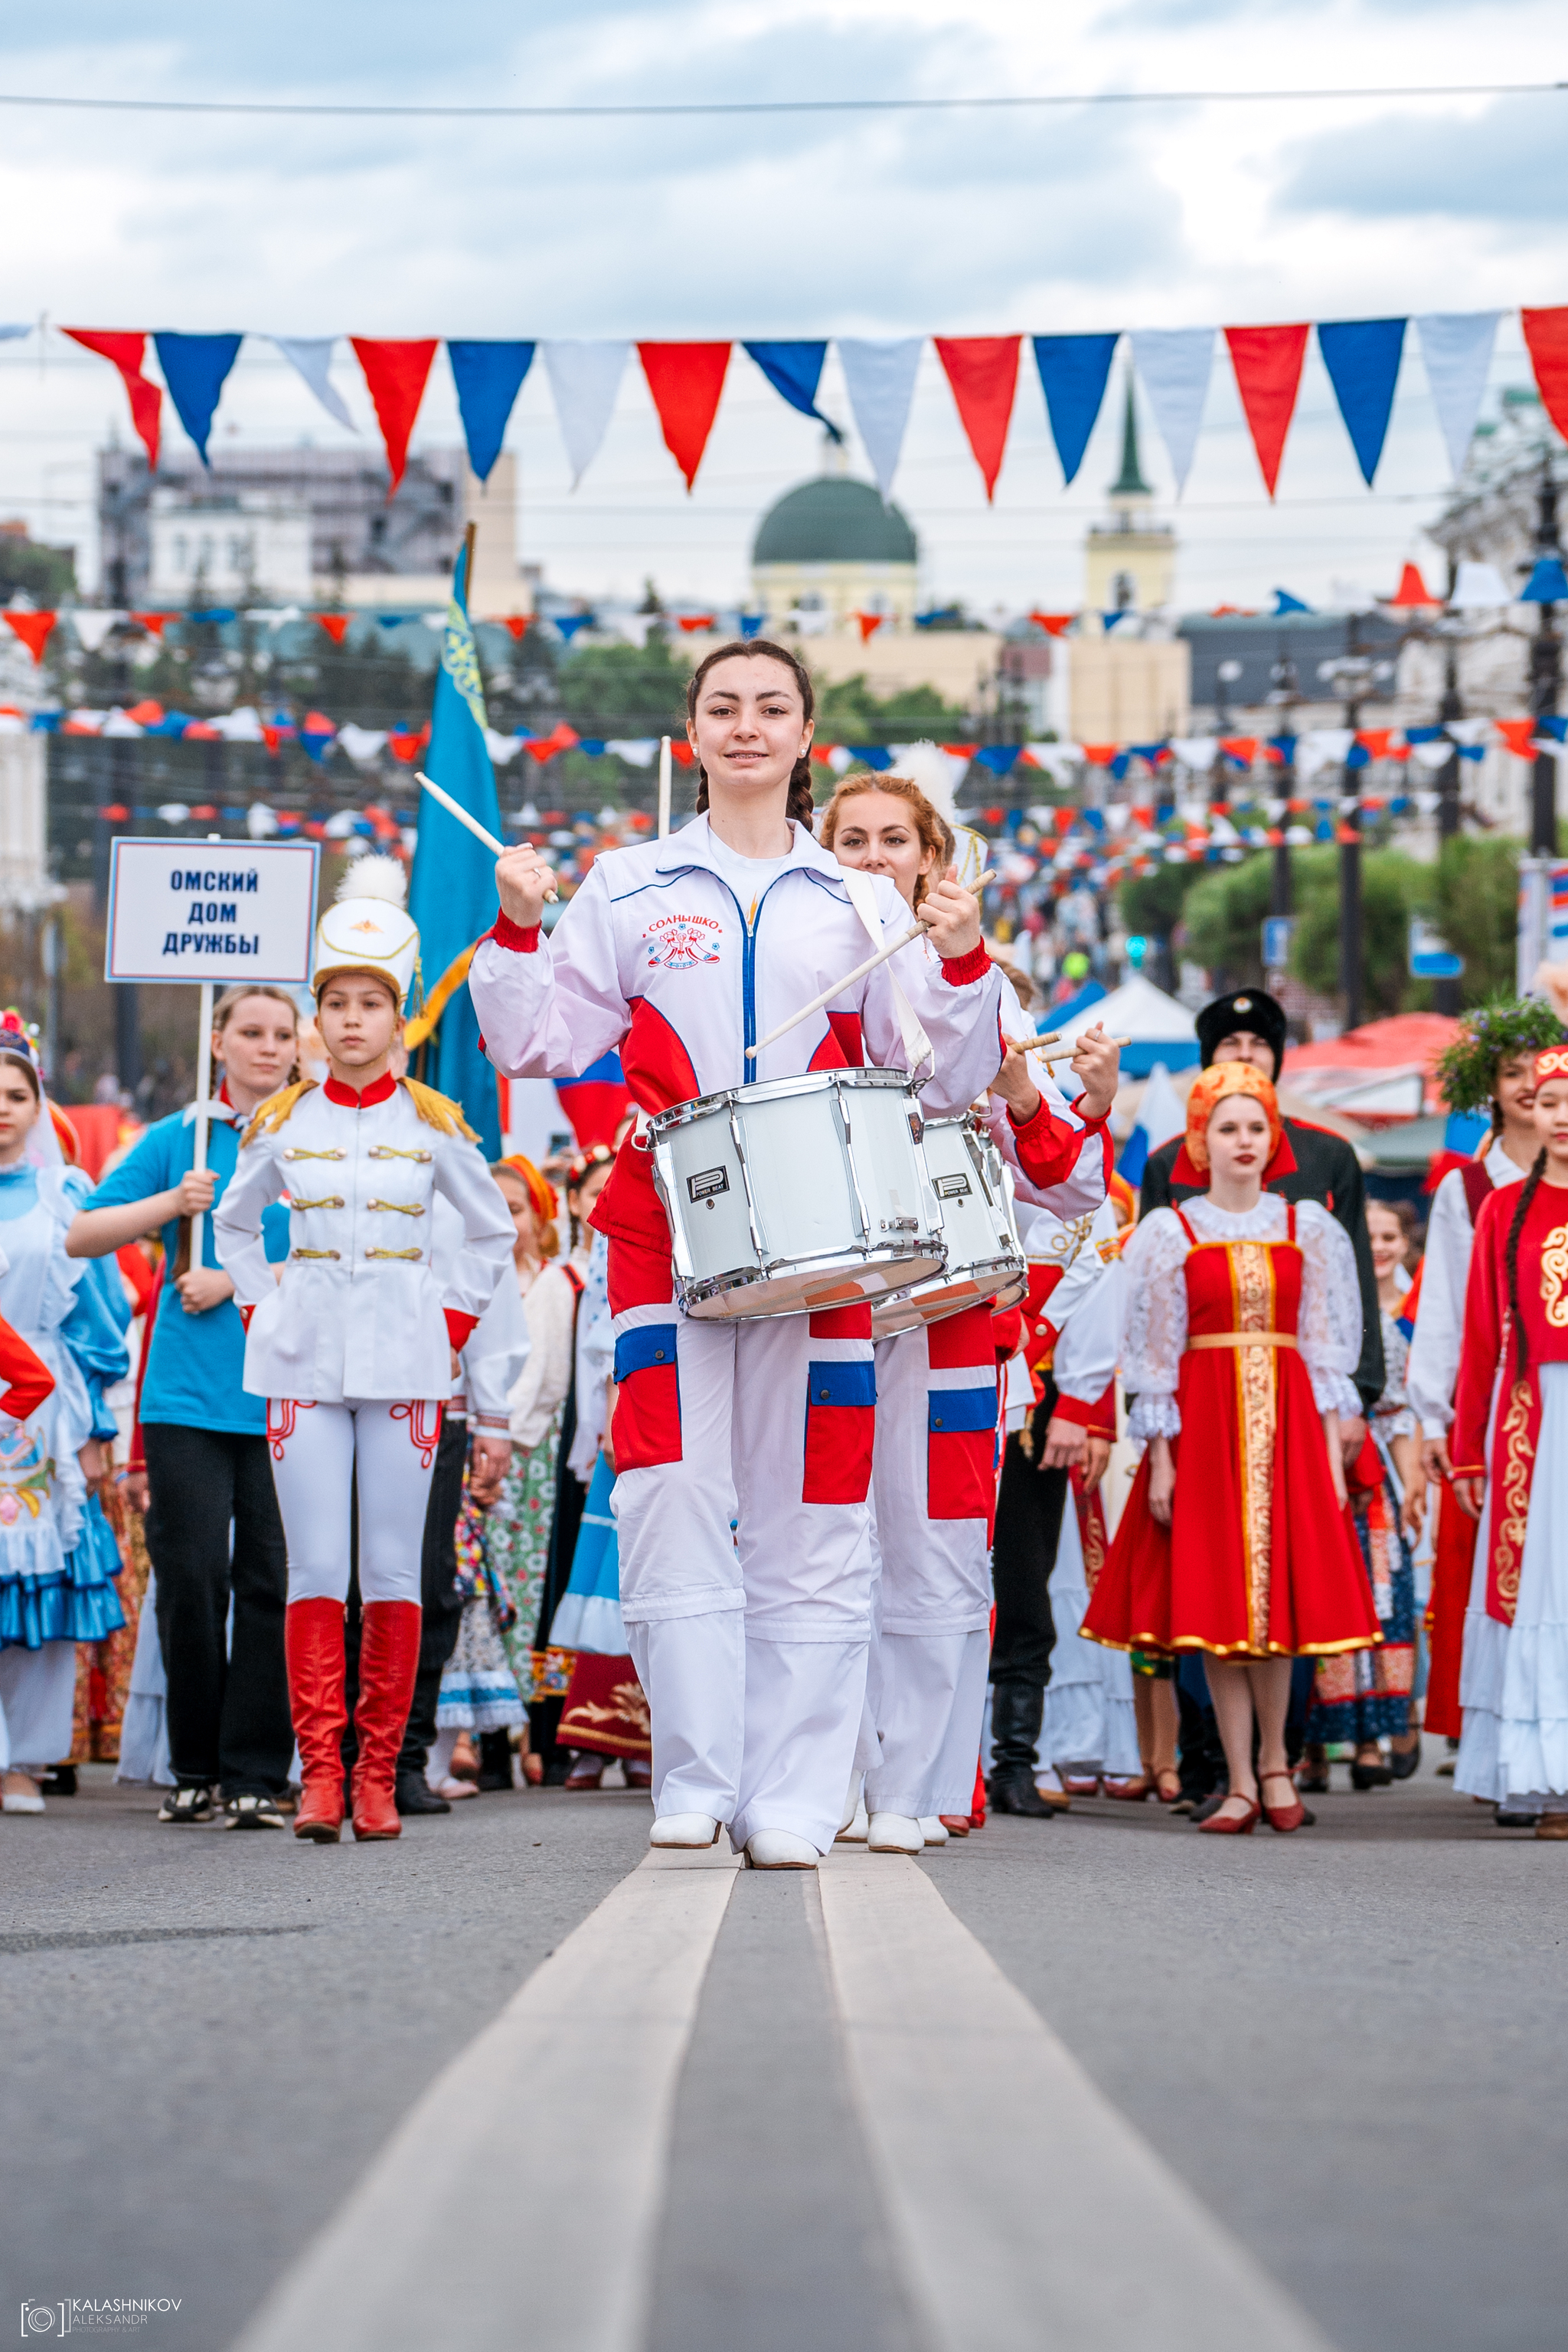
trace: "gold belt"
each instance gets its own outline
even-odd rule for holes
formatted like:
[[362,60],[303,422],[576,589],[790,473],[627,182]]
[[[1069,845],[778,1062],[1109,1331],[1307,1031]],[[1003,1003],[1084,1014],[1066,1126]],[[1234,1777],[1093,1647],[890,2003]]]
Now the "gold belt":
[[1296,1335],[1262,1331],[1243,1332],[1189,1336],[1186,1346],[1191,1349],[1235,1349],[1246,1347],[1264,1347],[1297,1349],[1298,1341]]

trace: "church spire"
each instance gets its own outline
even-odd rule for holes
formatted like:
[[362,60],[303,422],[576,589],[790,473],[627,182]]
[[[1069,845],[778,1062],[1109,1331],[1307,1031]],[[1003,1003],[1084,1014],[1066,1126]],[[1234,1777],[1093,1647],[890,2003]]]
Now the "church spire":
[[1120,497],[1152,496],[1152,488],[1142,477],[1131,371],[1128,370],[1121,459],[1120,477],[1111,487],[1110,495],[1114,499]]

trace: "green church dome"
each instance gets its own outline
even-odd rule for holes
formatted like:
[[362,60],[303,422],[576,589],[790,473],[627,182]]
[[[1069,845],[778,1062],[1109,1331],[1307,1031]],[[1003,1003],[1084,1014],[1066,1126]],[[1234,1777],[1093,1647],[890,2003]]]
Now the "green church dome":
[[799,486],[781,498],[761,520],[753,546],[752,562],[759,565],[838,562],[917,563],[918,547],[914,531],[898,507],[884,503],[875,486],[842,476],[823,475]]

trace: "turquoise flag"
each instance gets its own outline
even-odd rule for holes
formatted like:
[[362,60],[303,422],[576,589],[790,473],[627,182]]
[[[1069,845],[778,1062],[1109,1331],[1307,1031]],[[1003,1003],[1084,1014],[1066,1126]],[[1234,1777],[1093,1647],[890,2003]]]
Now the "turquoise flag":
[[[427,997],[452,966],[492,926],[498,911],[493,855],[428,794],[421,794],[409,909],[420,930],[422,973]],[[494,835],[500,838],[500,817],[494,773],[485,740],[486,717],[481,676],[467,608],[466,551],[458,559],[436,686],[426,772]],[[459,1102],[488,1158],[499,1158],[501,1145],[496,1074],[480,1051],[478,1019],[465,982],[452,989],[426,1045],[423,1075],[426,1082]]]

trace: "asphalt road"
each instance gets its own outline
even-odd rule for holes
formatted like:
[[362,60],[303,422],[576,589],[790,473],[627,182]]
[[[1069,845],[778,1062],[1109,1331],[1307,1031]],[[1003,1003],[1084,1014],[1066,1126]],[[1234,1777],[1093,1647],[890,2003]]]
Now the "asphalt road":
[[[920,1864],[929,1882],[1152,2148],[1345,2352],[1544,2352],[1568,2334],[1568,2241],[1559,2219],[1568,2163],[1568,1853],[1510,1832],[1426,1775],[1402,1790],[1318,1799],[1314,1831],[1218,1843],[1148,1807],[1086,1803],[1050,1826],[1004,1820]],[[540,1791],[484,1798],[387,1847],[305,1849],[282,1837],[160,1830],[150,1797],[91,1776],[82,1796],[0,1824],[0,1980],[5,1988],[3,2326],[24,2299],[179,2297],[132,2337],[151,2352],[224,2352],[431,2084],[644,1854],[646,1800]],[[669,2122],[645,2352],[889,2351],[926,2338],[883,2207],[845,2058],[815,1881],[738,1875],[711,1952]],[[405,2189],[410,2215],[487,2152],[459,2127],[437,2136]],[[595,2196],[593,2178],[563,2183],[544,2130],[517,2169],[516,2196]],[[952,2160],[973,2181],[994,2160],[983,2123]],[[1047,2216],[1064,2186],[1046,2166],[1031,2194]],[[529,2280],[516,2278],[517,2342],[528,2342]]]

